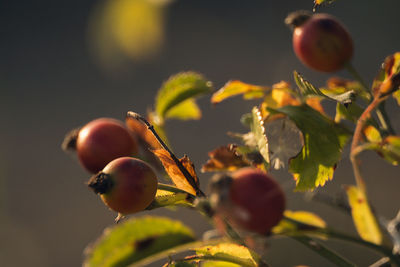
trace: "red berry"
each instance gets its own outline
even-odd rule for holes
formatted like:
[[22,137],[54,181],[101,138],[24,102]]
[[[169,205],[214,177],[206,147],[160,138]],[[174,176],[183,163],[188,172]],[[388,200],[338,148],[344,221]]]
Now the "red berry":
[[129,157],[122,157],[112,161],[100,172],[91,178],[88,185],[96,193],[100,194],[102,200],[108,207],[117,212],[124,215],[142,211],[152,202],[156,194],[157,188],[157,178],[155,173],[153,170],[148,164],[141,160]]
[[349,33],[343,25],[333,16],[326,14],[310,14],[299,11],[293,13],[288,16],[285,22],[294,28],[293,37],[293,47],[296,55],[305,65],[316,70],[324,72],[333,72],[341,69],[351,60],[353,53],[353,42]]
[[131,156],[137,153],[138,148],[136,140],[120,121],[108,118],[100,118],[90,122],[80,129],[76,141],[76,150],[81,164],[90,172],[95,173],[103,169],[108,163],[114,159],[125,156]]
[[229,176],[223,176],[211,186],[217,189],[217,194],[220,194],[216,206],[215,204],[216,221],[220,221],[220,218],[224,218],[232,227],[262,234],[266,234],[282,219],[286,201],[284,193],[277,182],[267,174],[257,169],[249,168],[243,168],[233,173]]

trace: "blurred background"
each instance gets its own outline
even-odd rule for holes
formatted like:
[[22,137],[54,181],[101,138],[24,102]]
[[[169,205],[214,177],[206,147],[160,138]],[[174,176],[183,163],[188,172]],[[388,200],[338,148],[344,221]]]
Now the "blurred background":
[[[116,214],[107,209],[96,195],[89,191],[84,184],[90,175],[81,168],[76,158],[63,152],[60,147],[65,134],[70,130],[98,117],[124,118],[126,111],[131,110],[144,114],[154,101],[157,90],[170,75],[186,70],[202,72],[218,89],[231,79],[268,86],[285,79],[293,84],[292,73],[296,69],[315,85],[322,86],[329,76],[307,69],[296,59],[291,46],[291,32],[282,22],[289,12],[299,9],[312,10],[312,0],[283,1],[208,0],[198,1],[139,0],[35,1],[22,0],[18,1],[1,1],[0,16],[0,220],[0,266],[46,266],[68,267],[81,265],[84,248],[101,234],[104,228],[113,224]],[[400,0],[364,1],[339,1],[318,11],[333,14],[346,24],[355,42],[354,65],[370,84],[385,56],[400,50],[399,20]],[[200,121],[168,121],[167,132],[176,155],[188,154],[198,170],[207,159],[207,152],[220,145],[234,141],[226,135],[226,131],[245,132],[239,121],[241,115],[249,111],[257,101],[245,102],[239,97],[228,100],[213,108],[207,95],[199,100],[204,115]],[[400,181],[398,169],[391,166],[372,153],[366,153],[361,157],[371,199],[377,212],[388,219],[394,217],[398,210]],[[273,173],[288,193],[288,209],[315,211],[332,226],[350,233],[356,233],[350,217],[323,204],[305,202],[301,193],[292,193],[294,182],[284,170]],[[326,261],[294,241],[285,239],[272,239],[267,256],[272,266],[292,266],[302,264],[313,266],[331,266]],[[183,210],[176,211],[160,210],[152,213],[180,219],[195,230],[198,236],[211,227],[207,222],[194,212]],[[349,158],[345,155],[335,174],[334,180],[326,184],[323,191],[333,194],[341,191],[341,184],[354,184]],[[330,241],[330,245],[362,266],[370,264],[378,257],[365,249]],[[388,110],[398,132],[400,119],[399,107],[390,99]],[[206,191],[209,174],[199,174],[202,187]],[[349,78],[348,73],[340,72],[336,75]]]

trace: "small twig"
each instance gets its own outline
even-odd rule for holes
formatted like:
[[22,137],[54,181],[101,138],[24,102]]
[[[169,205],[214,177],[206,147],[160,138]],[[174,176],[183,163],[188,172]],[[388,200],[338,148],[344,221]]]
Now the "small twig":
[[181,172],[185,177],[189,183],[196,191],[196,195],[199,196],[205,196],[205,195],[197,185],[194,178],[192,176],[179,160],[164,142],[157,133],[154,128],[154,126],[149,123],[145,118],[138,114],[134,112],[130,111],[127,112],[127,117],[129,117],[137,120],[145,124],[163,148],[164,149],[168,152],[170,156]]

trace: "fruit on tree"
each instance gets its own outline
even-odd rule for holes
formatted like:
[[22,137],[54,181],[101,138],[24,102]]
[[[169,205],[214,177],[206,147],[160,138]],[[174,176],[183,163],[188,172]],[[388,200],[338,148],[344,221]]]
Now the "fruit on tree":
[[215,212],[214,219],[219,229],[221,229],[221,221],[225,220],[234,228],[262,234],[268,234],[272,228],[282,219],[286,201],[284,193],[278,183],[268,174],[260,170],[252,168],[244,168],[227,175],[221,175],[214,177],[211,183],[211,192],[210,200]]
[[131,156],[136,154],[138,150],[138,146],[135,138],[130,131],[127,130],[123,123],[117,120],[108,118],[100,118],[90,122],[80,129],[76,138],[76,149],[78,157],[81,163],[86,169],[92,173],[96,173],[104,168],[108,163],[114,159],[125,156]]
[[123,215],[135,213],[144,210],[153,200],[156,194],[158,184],[156,175],[152,168],[144,161],[130,157],[122,157],[112,161],[100,172],[93,176],[89,181],[88,185],[96,194],[100,194],[101,198],[106,205],[113,210]]
[[347,29],[334,17],[328,14],[313,14],[306,11],[297,11],[292,13],[286,18],[285,23],[294,29],[293,34],[293,45],[294,51],[297,56],[304,64],[313,69],[324,72],[333,72],[342,69],[351,59],[353,55],[353,41]]

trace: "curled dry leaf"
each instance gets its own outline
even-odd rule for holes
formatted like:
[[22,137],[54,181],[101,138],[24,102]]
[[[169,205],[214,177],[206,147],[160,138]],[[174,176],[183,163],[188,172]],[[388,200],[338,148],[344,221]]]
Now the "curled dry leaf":
[[165,170],[172,180],[175,185],[179,188],[195,196],[199,189],[199,182],[198,178],[194,169],[194,165],[186,155],[179,160],[186,169],[193,179],[193,181],[189,181],[181,171],[172,158],[168,152],[164,149],[157,149],[152,151],[160,160],[164,166]]
[[236,151],[237,146],[233,144],[230,144],[225,146],[221,146],[214,150],[208,153],[210,159],[203,165],[201,170],[202,172],[223,171],[233,171],[240,168],[251,165],[241,154]]
[[125,122],[128,129],[134,133],[136,137],[140,139],[141,143],[146,145],[146,147],[153,149],[158,149],[162,148],[160,144],[151,131],[141,122],[131,117],[127,117]]

